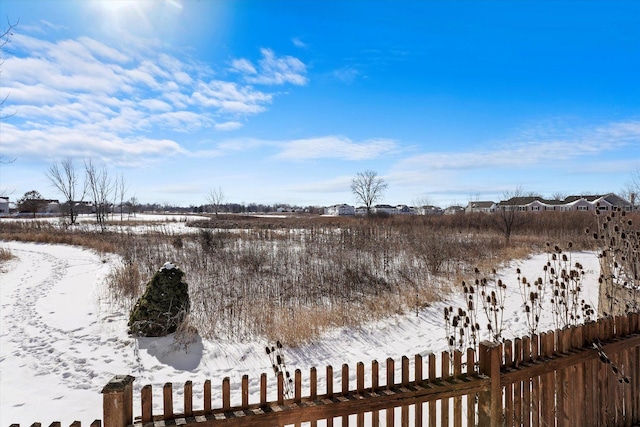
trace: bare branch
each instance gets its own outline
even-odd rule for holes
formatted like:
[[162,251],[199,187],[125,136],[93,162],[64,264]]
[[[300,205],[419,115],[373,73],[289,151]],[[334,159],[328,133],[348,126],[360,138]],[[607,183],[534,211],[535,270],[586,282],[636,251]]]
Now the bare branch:
[[358,201],[363,203],[367,210],[367,214],[369,214],[372,206],[375,202],[381,199],[388,185],[384,181],[383,179],[378,177],[377,172],[370,170],[366,170],[365,172],[360,172],[352,179],[351,188],[352,192],[357,200]]

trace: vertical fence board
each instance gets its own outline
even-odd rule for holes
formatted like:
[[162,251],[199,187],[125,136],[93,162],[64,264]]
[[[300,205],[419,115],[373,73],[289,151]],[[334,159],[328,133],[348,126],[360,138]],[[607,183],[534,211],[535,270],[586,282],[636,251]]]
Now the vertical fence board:
[[[406,356],[402,356],[401,363],[401,387],[407,387],[409,383],[409,358]],[[401,427],[408,427],[409,421],[409,405],[404,405],[401,409]]]
[[[462,427],[462,396],[454,397],[454,404],[453,402],[454,410],[454,427]],[[453,373],[455,378],[457,379],[461,378],[462,372],[462,352],[455,350],[454,354]]]
[[[633,422],[640,423],[640,347],[636,347],[632,349],[632,360],[635,362],[631,369],[634,374],[632,377],[632,383],[635,379],[635,385],[632,389],[632,401],[634,402],[633,411]],[[636,326],[634,333],[638,333],[640,330],[640,325]],[[635,315],[636,320],[640,319],[640,315]],[[637,323],[640,324],[640,321]]]
[[[530,378],[522,382],[521,386],[522,388],[522,399],[523,403],[522,408],[522,427],[531,427],[531,413],[532,399],[531,395],[532,381]],[[527,336],[522,338],[522,361],[528,363],[531,361],[532,348],[531,345],[531,338]]]
[[[326,367],[326,394],[329,398],[333,397],[333,367],[330,365]],[[329,427],[333,427],[333,418],[331,417],[326,420],[326,426]]]
[[[585,369],[585,363],[576,364],[571,372],[570,397],[576,396],[574,397],[579,404],[572,405],[570,401],[569,406],[569,421],[575,420],[576,425],[585,425],[584,411],[586,402],[585,395],[584,373]],[[581,325],[572,329],[571,344],[571,350],[576,349],[581,349],[584,345],[584,326]]]
[[[428,356],[428,362],[429,382],[435,382],[436,378],[436,358],[435,354],[431,353]],[[431,400],[428,405],[429,409],[428,408],[429,414],[429,426],[431,427],[436,425],[436,400]]]
[[[475,415],[476,411],[476,396],[478,396],[475,393],[467,395],[467,426],[476,426],[476,419]],[[470,375],[476,372],[475,367],[475,351],[469,347],[466,354],[467,372]]]
[[[516,382],[513,387],[514,403],[514,425],[519,426],[523,425],[522,418],[522,382]],[[514,348],[513,353],[513,364],[514,368],[519,368],[522,362],[522,341],[520,338],[516,338],[513,343]]]
[[[441,353],[441,376],[443,380],[450,378],[450,353],[445,351]],[[449,398],[445,398],[440,400],[441,414],[441,425],[444,427],[449,427]]]
[[[365,377],[364,370],[364,363],[358,362],[356,366],[356,390],[359,395],[362,395],[364,388],[364,382]],[[357,427],[364,427],[364,412],[360,412],[356,416]]]
[[[311,367],[310,370],[310,396],[309,396],[311,401],[315,401],[317,398],[317,370],[315,367]],[[312,420],[310,424],[310,427],[317,427],[317,422],[316,420]]]
[[141,409],[142,413],[141,415],[141,419],[143,423],[147,422],[151,422],[153,418],[152,411],[153,406],[152,399],[152,385],[145,385],[141,391]]
[[[507,384],[504,388],[504,397],[505,405],[504,409],[505,417],[505,421],[507,426],[513,426],[514,420],[514,409],[513,384]],[[506,340],[503,344],[504,350],[504,365],[509,371],[513,366],[513,346],[511,340]]]
[[[555,372],[551,372],[542,376],[543,388],[542,394],[543,406],[543,418],[545,426],[551,426],[555,425],[555,419],[556,409],[555,405],[556,387]],[[554,354],[555,332],[551,331],[542,335],[542,343],[543,355],[545,358],[549,358]]]
[[267,403],[267,377],[266,373],[262,373],[260,377],[260,405],[264,407]]
[[[387,390],[393,388],[395,381],[395,361],[391,358],[387,358],[386,363],[386,376],[387,380],[386,385]],[[395,424],[395,420],[394,413],[395,411],[393,407],[389,408],[386,408],[386,427],[393,427]]]
[[277,375],[277,404],[279,405],[283,405],[284,403],[284,375],[281,370]]
[[204,383],[204,397],[203,395],[204,403],[204,411],[207,415],[211,413],[212,411],[212,405],[211,384],[211,380],[207,379]]
[[[621,392],[623,396],[622,407],[623,413],[624,425],[630,427],[632,419],[631,416],[632,409],[631,408],[632,403],[630,398],[631,392],[631,387],[629,382],[624,381],[620,384],[621,386]],[[621,353],[621,367],[623,375],[627,378],[631,378],[634,374],[629,368],[630,361],[629,356],[629,350],[624,349]]]
[[193,385],[192,381],[186,381],[184,385],[184,406],[183,404],[184,415],[189,417],[193,415],[193,395],[192,391],[193,389]]
[[[540,411],[541,404],[540,400],[540,377],[535,377],[531,379],[531,399],[530,408],[532,423],[530,424],[534,427],[540,427],[541,414]],[[530,352],[532,361],[537,361],[539,356],[539,348],[540,338],[538,334],[533,334],[531,337],[531,350]]]
[[[417,354],[414,357],[414,380],[416,385],[422,384],[423,379],[423,360],[421,355]],[[422,409],[423,405],[423,402],[417,402],[415,405],[415,412],[414,423],[415,427],[422,427],[423,423],[423,413]]]
[[294,401],[295,403],[299,403],[301,402],[302,392],[302,386],[301,371],[298,369],[296,369],[294,375]]
[[[570,367],[558,369],[555,376],[556,382],[555,386],[556,392],[556,417],[558,426],[564,426],[568,420],[566,402],[569,396],[568,389],[568,375]],[[568,342],[570,330],[569,328],[565,328],[557,332],[557,352],[560,354],[566,354],[569,347]]]
[[[348,364],[343,364],[342,366],[341,387],[342,391],[342,395],[347,395],[349,392],[349,369]],[[350,415],[346,414],[342,416],[342,423],[341,425],[345,427],[349,425],[349,416]]]
[[168,382],[163,386],[163,418],[166,420],[172,419],[174,414],[173,409],[173,402],[172,383]]
[[249,403],[249,379],[248,375],[243,375],[241,381],[241,406],[243,409],[248,407]]
[[[373,392],[376,392],[379,388],[379,364],[377,360],[373,360],[371,367],[371,374],[372,382],[371,387]],[[380,426],[379,415],[379,411],[372,411],[371,418],[372,416],[372,426]]]
[[223,380],[222,385],[222,409],[226,410],[230,409],[231,405],[230,404],[230,378],[226,376]]

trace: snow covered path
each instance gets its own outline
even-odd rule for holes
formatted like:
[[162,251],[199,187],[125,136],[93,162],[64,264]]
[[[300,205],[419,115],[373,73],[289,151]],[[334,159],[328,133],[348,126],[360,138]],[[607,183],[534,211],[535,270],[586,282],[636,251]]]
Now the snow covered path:
[[[47,425],[54,421],[61,421],[64,427],[76,419],[86,423],[102,417],[101,388],[116,374],[129,374],[137,377],[134,386],[136,390],[149,383],[154,386],[155,411],[159,411],[161,387],[167,381],[176,383],[174,399],[181,401],[181,384],[188,380],[194,381],[194,409],[202,406],[202,382],[212,379],[214,407],[220,404],[220,383],[225,376],[231,377],[233,404],[240,399],[239,386],[242,375],[249,374],[251,388],[257,389],[260,372],[271,372],[270,361],[264,351],[267,341],[241,342],[199,340],[186,350],[175,345],[172,337],[133,339],[126,334],[127,313],[119,312],[107,302],[104,280],[116,259],[101,258],[93,252],[76,247],[0,241],[0,246],[9,249],[17,258],[0,266],[0,427],[16,423],[27,426],[36,421]],[[289,370],[300,369],[308,377],[309,368],[315,366],[321,373],[326,365],[338,367],[345,363],[354,366],[360,360],[367,365],[374,359],[383,364],[388,356],[397,360],[404,355],[439,353],[447,349],[442,311],[445,305],[461,303],[461,296],[453,295],[450,301],[435,304],[420,311],[368,324],[356,329],[340,329],[329,332],[319,340],[296,349],[285,349]],[[514,269],[519,266],[527,278],[538,278],[547,255],[538,255],[504,270],[501,277],[508,285],[505,320],[505,337],[523,336],[527,331]],[[575,253],[572,260],[582,262],[586,271],[584,298],[597,305],[598,260],[594,253]],[[549,311],[542,315],[541,330],[553,329],[553,324]],[[139,404],[136,400],[133,411],[139,413]]]
[[101,407],[101,396],[97,393],[114,373],[128,371],[127,343],[107,334],[109,314],[100,315],[99,285],[111,267],[92,252],[73,247],[29,244],[13,242],[7,245],[18,259],[10,262],[1,275],[0,298],[1,305],[0,328],[0,398],[2,402],[1,425],[8,425],[13,422],[30,423],[37,420],[46,423],[53,421],[42,417],[69,414],[80,420],[98,416],[90,407]]

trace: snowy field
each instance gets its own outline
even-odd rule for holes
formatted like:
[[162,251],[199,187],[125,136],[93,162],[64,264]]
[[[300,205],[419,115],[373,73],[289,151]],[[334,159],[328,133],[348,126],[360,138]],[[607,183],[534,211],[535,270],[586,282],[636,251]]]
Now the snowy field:
[[[242,375],[249,374],[251,388],[256,391],[259,375],[267,371],[272,386],[274,382],[270,361],[264,350],[268,342],[241,343],[198,340],[186,350],[174,344],[172,337],[134,339],[127,335],[127,313],[119,311],[110,305],[103,281],[117,259],[100,257],[93,252],[75,247],[0,241],[0,248],[9,249],[17,258],[0,265],[0,427],[16,423],[27,426],[37,421],[47,425],[54,421],[61,421],[64,427],[76,419],[85,424],[102,417],[102,387],[116,374],[135,375],[134,415],[140,414],[138,389],[147,384],[154,385],[154,402],[159,404],[162,384],[173,381],[176,409],[181,408],[181,389],[184,381],[194,381],[194,409],[202,408],[202,382],[212,379],[214,407],[221,406],[220,385],[224,377],[231,377],[233,404],[240,401],[239,385]],[[404,355],[439,353],[448,349],[444,331],[443,306],[460,304],[461,295],[452,295],[451,300],[422,309],[417,316],[415,312],[352,329],[335,330],[316,342],[297,349],[285,348],[289,372],[299,368],[307,378],[310,367],[317,366],[320,374],[328,364],[336,370],[344,363],[354,366],[360,360],[368,367],[371,360],[378,360],[383,374],[386,357],[398,360]],[[547,259],[547,255],[539,255],[516,263],[499,273],[508,286],[506,305],[506,337],[524,336],[527,331],[515,270],[518,266],[531,281],[542,275],[542,267]],[[573,262],[581,262],[586,272],[584,298],[597,307],[598,260],[594,253],[572,253]],[[553,329],[552,318],[548,310],[543,313],[540,330]],[[257,396],[251,396],[250,402],[256,402]],[[275,397],[271,389],[270,400]]]

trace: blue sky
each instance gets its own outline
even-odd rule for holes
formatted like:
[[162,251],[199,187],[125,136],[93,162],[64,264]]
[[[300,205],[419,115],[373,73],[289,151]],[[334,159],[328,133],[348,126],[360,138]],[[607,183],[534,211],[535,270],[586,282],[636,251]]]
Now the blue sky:
[[178,205],[204,204],[211,189],[222,189],[227,202],[321,205],[354,202],[349,182],[359,171],[374,170],[389,184],[383,202],[391,204],[465,204],[470,200],[496,200],[516,188],[545,195],[619,192],[640,168],[640,2],[463,1],[223,1],[187,0],[127,1],[4,0],[0,5],[0,16],[19,22],[2,54],[1,94],[5,101],[2,114],[12,116],[0,122],[0,155],[15,162],[0,166],[0,188],[16,199],[33,188],[48,198],[61,198],[44,175],[48,167],[66,157],[75,158],[80,169],[84,160],[106,165],[112,176],[125,176],[129,198]]

